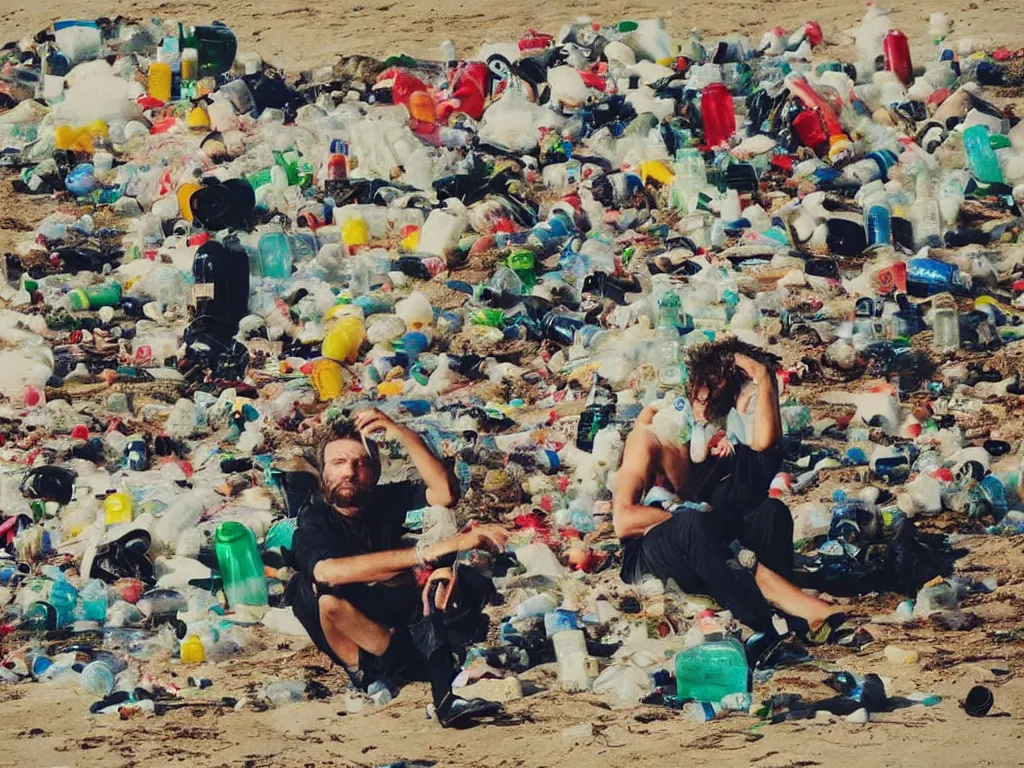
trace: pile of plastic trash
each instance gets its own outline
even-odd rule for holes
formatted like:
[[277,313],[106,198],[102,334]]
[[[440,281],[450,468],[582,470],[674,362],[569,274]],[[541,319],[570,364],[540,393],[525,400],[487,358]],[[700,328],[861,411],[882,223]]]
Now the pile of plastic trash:
[[[673,40],[659,20],[583,23],[470,52],[443,45],[440,60],[346,58],[291,80],[243,50],[227,27],[132,21],[66,21],[0,51],[0,164],[11,167],[16,192],[55,198],[59,205],[6,257],[0,316],[0,631],[6,655],[0,680],[71,680],[101,699],[95,711],[153,705],[142,669],[161,653],[188,665],[244,654],[251,623],[297,632],[284,598],[296,512],[312,486],[299,453],[314,424],[371,403],[419,431],[454,468],[464,492],[457,514],[431,508],[409,520],[411,535],[436,536],[471,517],[498,518],[516,528],[508,554],[466,556],[495,577],[506,597],[497,640],[472,650],[459,684],[474,685],[557,658],[560,683],[632,703],[675,686],[674,702],[695,701],[698,720],[752,706],[749,671],[728,617],[656,580],[631,589],[617,581],[609,499],[624,435],[643,406],[682,393],[687,351],[727,333],[780,354],[786,465],[771,488],[794,512],[801,570],[841,589],[918,591],[931,576],[904,569],[916,519],[953,514],[961,531],[1024,532],[1024,492],[1016,465],[1023,269],[1024,124],[992,99],[1021,93],[1024,72],[1010,52],[957,45],[945,14],[932,14],[929,39],[912,45],[873,4],[855,34],[856,61],[825,60],[818,24],[747,38]],[[896,617],[957,609],[957,585],[939,580]],[[318,694],[293,681],[278,681],[261,695],[271,706]],[[857,697],[874,685],[846,679],[842,695]],[[745,414],[733,413],[729,437],[744,440]],[[401,457],[394,451],[388,472],[402,476]],[[806,495],[832,482],[824,503]]]

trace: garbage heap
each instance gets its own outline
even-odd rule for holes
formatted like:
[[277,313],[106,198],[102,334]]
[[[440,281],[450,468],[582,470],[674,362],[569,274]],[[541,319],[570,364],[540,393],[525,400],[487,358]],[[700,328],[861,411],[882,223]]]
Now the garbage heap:
[[[239,47],[229,28],[134,20],[66,21],[0,51],[0,140],[16,193],[47,197],[52,212],[6,256],[0,315],[1,596],[5,657],[0,680],[71,680],[101,698],[94,711],[158,707],[159,697],[139,684],[138,670],[161,653],[187,664],[243,653],[251,622],[297,631],[283,598],[296,513],[315,485],[301,454],[315,425],[371,404],[415,428],[454,469],[463,489],[459,508],[410,515],[411,535],[436,536],[473,518],[502,520],[515,527],[510,556],[465,555],[497,578],[506,598],[497,635],[471,652],[461,684],[557,658],[566,689],[593,688],[628,704],[678,683],[676,702],[699,701],[697,719],[751,706],[748,668],[730,637],[731,617],[656,581],[628,589],[617,580],[609,498],[624,436],[643,405],[685,394],[687,351],[728,333],[779,354],[787,465],[771,488],[793,510],[803,572],[825,577],[836,594],[883,588],[915,596],[927,576],[893,566],[909,520],[952,514],[961,531],[1023,531],[1017,405],[1024,261],[1024,125],[1007,106],[1024,84],[1019,58],[958,43],[945,14],[932,14],[929,39],[911,44],[873,4],[856,32],[855,61],[828,60],[816,52],[824,36],[818,24],[747,37],[673,39],[659,20],[581,23],[464,53],[445,43],[438,61],[353,56],[290,79]],[[901,606],[902,618],[957,608],[958,595],[993,586],[944,581],[938,572],[925,597]],[[687,676],[715,664],[724,669],[716,689]],[[264,697],[280,704],[304,690],[283,682]],[[390,480],[408,471],[397,449],[386,451]],[[729,438],[744,439],[739,413]]]

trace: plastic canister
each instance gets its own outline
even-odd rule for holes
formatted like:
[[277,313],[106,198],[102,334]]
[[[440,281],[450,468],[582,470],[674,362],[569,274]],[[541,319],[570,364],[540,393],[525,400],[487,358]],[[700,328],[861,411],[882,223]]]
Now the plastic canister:
[[678,653],[675,662],[676,671],[677,695],[680,699],[693,699],[699,701],[718,702],[730,694],[750,692],[750,675],[743,644],[731,637],[720,641],[706,642]]
[[191,634],[182,641],[180,647],[180,659],[183,664],[198,664],[205,662],[205,650],[201,638],[195,634]]
[[215,551],[220,572],[229,606],[235,608],[241,605],[260,606],[268,606],[268,598],[263,566],[258,550],[254,533],[242,523],[235,521],[228,521],[219,525],[215,534]]
[[105,524],[108,526],[122,523],[131,522],[133,518],[133,513],[132,498],[129,494],[122,491],[110,491],[104,502]]

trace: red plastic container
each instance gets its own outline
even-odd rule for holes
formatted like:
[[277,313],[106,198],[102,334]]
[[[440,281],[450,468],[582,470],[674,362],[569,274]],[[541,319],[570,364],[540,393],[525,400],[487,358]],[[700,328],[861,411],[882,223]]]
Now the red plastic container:
[[799,113],[793,120],[793,127],[797,135],[803,144],[819,154],[828,150],[829,142],[829,137],[823,126],[820,114],[815,109],[808,109]]
[[716,147],[726,143],[736,130],[735,110],[732,96],[724,85],[719,83],[713,83],[706,86],[703,90],[700,108],[704,130],[705,144],[709,147]]
[[889,30],[883,41],[883,48],[885,59],[885,69],[894,72],[901,82],[905,85],[909,85],[913,80],[913,71],[908,40],[905,34],[898,30]]

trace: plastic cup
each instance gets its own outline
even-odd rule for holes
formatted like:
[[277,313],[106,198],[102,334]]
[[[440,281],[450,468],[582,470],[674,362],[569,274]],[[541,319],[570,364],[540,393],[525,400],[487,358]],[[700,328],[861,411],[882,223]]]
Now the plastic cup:
[[110,694],[114,685],[114,674],[105,662],[97,660],[90,663],[82,670],[80,681],[82,688],[92,695],[103,698]]

